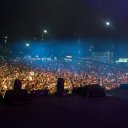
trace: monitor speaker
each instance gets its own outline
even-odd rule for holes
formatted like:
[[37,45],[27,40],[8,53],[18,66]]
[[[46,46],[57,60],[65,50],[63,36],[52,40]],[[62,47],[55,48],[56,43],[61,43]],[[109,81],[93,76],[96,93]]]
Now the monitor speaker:
[[85,86],[80,88],[79,91],[80,89],[79,94],[81,94],[82,96],[95,97],[104,97],[105,96],[105,92],[103,88],[99,85],[98,84],[95,84],[91,85],[85,85]]
[[4,103],[7,104],[26,104],[31,103],[31,101],[28,93],[27,90],[23,89],[19,90],[7,90],[4,97]]
[[49,95],[48,94],[48,90],[32,90],[29,95],[32,97],[45,96]]
[[105,97],[105,92],[103,88],[99,85],[97,84],[93,84],[95,85],[91,85],[85,86],[85,88],[86,94],[90,97]]
[[64,78],[58,78],[57,85],[57,94],[58,94],[62,95],[64,91]]

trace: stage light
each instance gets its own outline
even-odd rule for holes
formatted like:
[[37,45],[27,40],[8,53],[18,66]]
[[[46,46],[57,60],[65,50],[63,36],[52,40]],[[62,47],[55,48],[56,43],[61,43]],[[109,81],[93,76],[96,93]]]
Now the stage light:
[[28,43],[26,43],[26,46],[29,47],[31,45]]
[[44,30],[44,33],[47,33],[47,30]]
[[110,26],[110,22],[106,22],[106,25],[109,26]]

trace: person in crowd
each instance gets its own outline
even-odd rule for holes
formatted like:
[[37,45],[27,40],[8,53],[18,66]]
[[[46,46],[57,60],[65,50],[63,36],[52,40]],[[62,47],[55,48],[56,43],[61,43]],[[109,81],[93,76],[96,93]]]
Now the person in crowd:
[[82,60],[73,60],[69,62],[62,60],[47,61],[37,60],[17,59],[9,61],[4,61],[0,62],[0,91],[3,96],[7,90],[9,90],[13,89],[14,83],[16,79],[20,79],[22,83],[22,89],[27,89],[28,92],[31,92],[33,90],[48,90],[50,95],[55,93],[57,89],[56,90],[57,79],[62,76],[65,80],[64,87],[70,93],[72,93],[73,88],[78,87],[82,87],[87,85],[98,84],[107,90],[111,90],[117,88],[122,84],[124,83],[128,83],[128,67],[124,68],[124,65],[123,67],[115,64],[105,64],[92,61]]

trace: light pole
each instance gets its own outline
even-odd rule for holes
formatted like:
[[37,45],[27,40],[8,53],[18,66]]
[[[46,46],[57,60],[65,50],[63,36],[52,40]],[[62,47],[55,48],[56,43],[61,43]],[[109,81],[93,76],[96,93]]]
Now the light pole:
[[26,52],[25,50],[26,53],[24,53],[29,55],[29,52],[30,48],[29,50],[30,44],[31,43],[27,43],[25,44],[26,48]]
[[107,21],[106,24],[108,26],[110,26],[110,22]]
[[111,38],[109,40],[111,44],[112,42],[112,35],[111,24],[108,20],[106,23],[105,21],[106,29],[108,30],[106,30],[109,36],[108,38]]
[[37,52],[37,42],[38,44],[37,40],[38,41],[36,37],[33,38],[34,40],[35,51],[33,55],[35,55]]
[[8,53],[10,49],[9,50],[9,46],[8,37],[6,35],[4,38],[4,52],[6,57],[8,57],[9,53]]
[[29,47],[31,45],[28,43],[26,43],[26,47]]
[[44,34],[47,34],[48,33],[47,29],[44,29],[42,33],[42,40],[44,40]]
[[[112,36],[111,23],[108,21],[105,23],[107,27],[107,29],[109,29],[110,33],[109,35],[110,35],[109,39],[110,37],[110,44],[111,46],[109,54],[110,58],[110,63],[112,63],[113,50],[112,52],[113,48],[112,39]],[[108,31],[108,30],[107,30],[107,31]]]
[[81,43],[80,45],[81,41],[81,35],[83,34],[79,33],[75,33],[75,34],[77,37],[77,51],[78,57],[79,59],[81,55],[81,51],[80,47]]

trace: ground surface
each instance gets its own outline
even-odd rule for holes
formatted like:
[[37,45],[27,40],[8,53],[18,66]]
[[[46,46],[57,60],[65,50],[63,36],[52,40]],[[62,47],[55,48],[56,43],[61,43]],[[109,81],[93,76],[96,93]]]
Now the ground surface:
[[31,104],[23,105],[16,105],[8,106],[1,104],[0,107],[0,127],[7,128],[5,127],[18,128],[67,128],[71,127],[72,128],[121,128],[128,128],[128,90],[114,90],[116,91],[108,92],[106,97],[104,98],[89,98],[75,95],[69,96],[65,96],[61,97],[53,96],[54,97],[49,96],[32,98],[32,102]]

